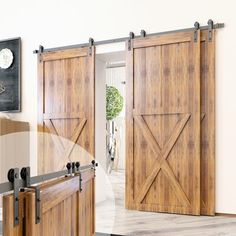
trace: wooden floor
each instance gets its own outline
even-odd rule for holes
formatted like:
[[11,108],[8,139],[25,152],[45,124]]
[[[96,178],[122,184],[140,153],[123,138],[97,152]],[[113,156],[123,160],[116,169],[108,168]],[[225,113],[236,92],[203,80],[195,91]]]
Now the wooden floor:
[[124,173],[120,171],[121,172],[113,172],[110,177],[111,182],[114,190],[115,198],[115,212],[110,211],[111,200],[98,204],[97,207],[96,227],[98,232],[110,233],[108,227],[111,223],[112,214],[115,214],[113,229],[112,233],[115,234],[126,235],[159,236],[236,236],[236,218],[230,217],[221,217],[189,216],[169,214],[143,212],[126,210],[124,207]]
[[[115,209],[112,208],[113,206],[111,199],[97,205],[96,212],[97,210],[96,223],[97,232],[106,233],[110,233],[112,215],[114,214],[114,223],[112,233],[117,235],[156,236],[228,236],[236,236],[236,218],[228,217],[205,217],[187,216],[170,214],[156,213],[152,213],[126,210],[124,207],[124,172],[113,172],[110,178],[114,190],[115,198]],[[0,224],[0,236],[1,236],[1,222]]]

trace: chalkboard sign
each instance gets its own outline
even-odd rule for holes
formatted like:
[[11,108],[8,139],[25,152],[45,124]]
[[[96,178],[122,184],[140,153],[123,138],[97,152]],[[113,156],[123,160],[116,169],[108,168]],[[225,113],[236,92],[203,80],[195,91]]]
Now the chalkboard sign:
[[21,100],[20,102],[21,96],[21,83],[20,85],[21,79],[21,38],[13,38],[15,39],[1,40],[0,43],[0,111],[19,112],[21,108],[20,109]]

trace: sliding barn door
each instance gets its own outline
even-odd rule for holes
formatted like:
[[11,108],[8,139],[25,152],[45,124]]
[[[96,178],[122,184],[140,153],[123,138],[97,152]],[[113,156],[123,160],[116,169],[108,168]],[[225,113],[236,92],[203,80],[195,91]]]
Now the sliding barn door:
[[213,30],[211,39],[209,39],[209,32],[206,30],[201,31],[201,214],[208,215],[215,215],[215,33]]
[[194,40],[194,32],[182,32],[146,38],[132,39],[131,47],[127,44],[127,116],[126,127],[127,131],[126,174],[126,207],[130,209],[198,215],[200,214],[200,32],[195,33],[198,40]]
[[53,52],[46,52],[39,54],[38,62],[39,74],[39,97],[38,108],[39,112],[38,117],[38,130],[52,135],[45,135],[39,134],[38,155],[38,169],[39,173],[43,173],[55,171],[63,169],[67,162],[75,161],[79,161],[83,164],[88,164],[94,156],[94,115],[94,51],[94,47],[85,47]]

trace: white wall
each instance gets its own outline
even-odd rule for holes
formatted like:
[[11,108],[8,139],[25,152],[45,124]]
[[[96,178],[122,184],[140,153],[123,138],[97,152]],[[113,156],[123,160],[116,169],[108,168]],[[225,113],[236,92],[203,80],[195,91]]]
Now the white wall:
[[96,61],[96,73],[95,90],[96,90],[95,97],[95,107],[96,105],[95,114],[96,118],[95,127],[95,141],[96,139],[95,146],[95,156],[103,170],[106,172],[106,161],[107,163],[106,156],[106,100],[105,96],[106,92],[106,75],[105,71],[106,63],[103,61],[97,58]]
[[22,36],[23,46],[23,71],[22,75],[23,81],[23,108],[22,112],[13,116],[18,119],[29,121],[34,128],[36,123],[37,103],[37,92],[36,83],[37,79],[36,66],[36,56],[32,54],[33,49],[37,48],[39,44],[50,47],[86,42],[91,35],[96,40],[127,36],[130,30],[138,34],[143,27],[148,32],[154,32],[191,27],[197,19],[201,24],[205,24],[209,18],[217,21],[226,23],[226,28],[218,31],[217,42],[216,81],[217,111],[216,125],[217,135],[216,141],[217,172],[217,205],[216,210],[219,212],[236,213],[236,189],[235,185],[236,173],[235,169],[236,163],[236,151],[235,147],[236,133],[236,94],[235,61],[236,49],[235,45],[236,39],[236,27],[235,0],[222,1],[216,0],[177,0],[179,1],[167,0],[163,1],[159,0],[93,0],[89,1],[73,0],[1,0],[0,29],[0,39]]

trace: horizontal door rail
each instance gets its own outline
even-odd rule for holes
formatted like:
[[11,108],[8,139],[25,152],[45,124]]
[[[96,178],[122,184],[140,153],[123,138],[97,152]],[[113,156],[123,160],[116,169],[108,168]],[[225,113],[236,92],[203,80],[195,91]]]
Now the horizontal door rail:
[[[116,43],[124,42],[130,40],[130,39],[139,38],[150,36],[157,36],[165,34],[183,32],[187,32],[196,30],[196,27],[190,27],[192,28],[187,28],[169,31],[167,31],[155,33],[146,34],[145,30],[141,30],[141,34],[136,36],[131,32],[129,37],[124,37],[111,39],[98,41],[94,41],[91,37],[89,43],[85,43],[72,45],[59,47],[44,49],[42,45],[41,47],[40,45],[39,50],[34,50],[33,53],[38,54],[36,53],[51,52],[64,50],[71,49],[87,47],[90,47],[92,41],[92,45],[96,46],[98,45],[102,45]],[[213,29],[217,29],[224,28],[224,23],[219,23],[215,24],[214,25],[212,20],[208,20],[208,25],[203,26],[199,26],[200,31],[201,30],[209,30],[210,33]],[[199,23],[198,22],[194,23],[199,25]]]
[[[82,171],[89,169],[95,169],[98,165],[94,160],[88,165],[80,166],[80,163],[78,162],[67,163],[66,168],[68,169],[50,173],[32,177],[30,177],[30,169],[29,167],[25,167],[21,169],[20,174],[17,174],[16,172],[20,172],[18,168],[12,169],[9,170],[8,174],[8,178],[9,182],[1,183],[0,184],[0,194],[6,193],[14,190],[14,178],[19,180],[18,181],[18,187],[21,188],[29,187],[29,186],[37,184],[50,180],[65,176],[67,176],[80,173]],[[21,179],[19,177],[20,175]]]
[[65,113],[67,112],[63,113],[44,113],[43,115],[43,119],[46,120],[53,119],[51,120],[62,119],[79,119],[85,117],[85,114],[82,112],[81,112]]

